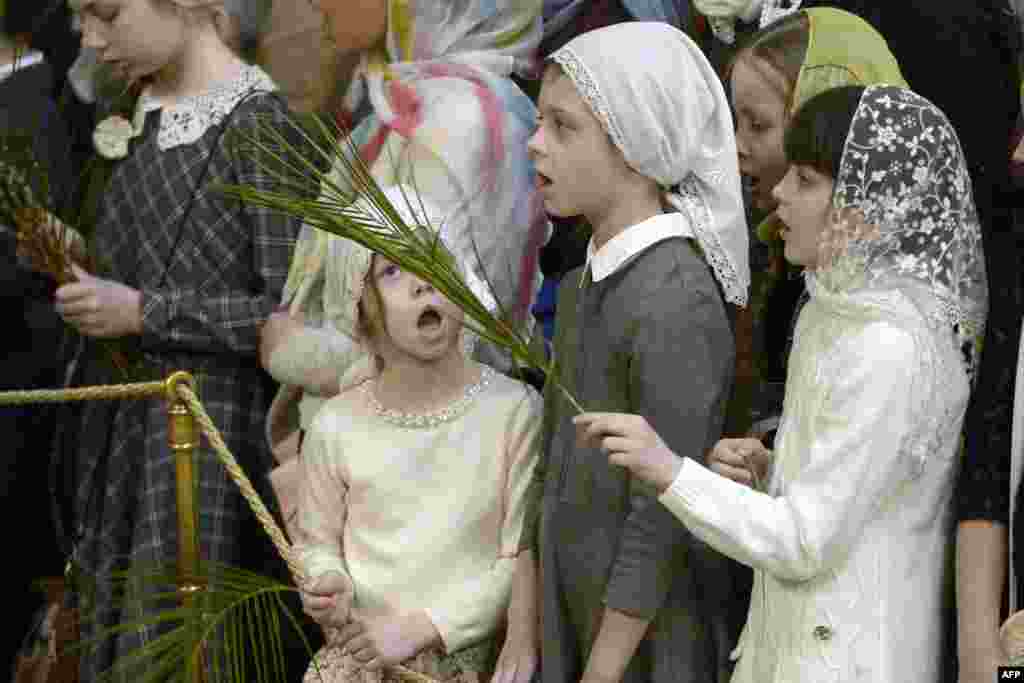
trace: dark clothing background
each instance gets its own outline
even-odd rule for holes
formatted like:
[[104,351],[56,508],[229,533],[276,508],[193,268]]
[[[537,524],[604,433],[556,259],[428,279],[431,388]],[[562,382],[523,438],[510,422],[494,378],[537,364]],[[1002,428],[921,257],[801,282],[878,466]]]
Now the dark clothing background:
[[[18,549],[18,558],[7,563],[6,575],[9,588],[6,613],[9,633],[0,649],[0,672],[10,671],[22,637],[28,632],[34,612],[42,605],[43,595],[32,590],[32,581],[45,576],[60,576],[64,564],[55,539],[48,484],[51,438],[55,424],[54,407],[42,405],[0,406],[0,437],[5,448],[0,473],[0,518],[7,520],[7,546]],[[48,279],[18,266],[13,226],[0,226],[0,309],[4,318],[4,332],[0,337],[0,391],[54,387],[59,385],[58,350],[63,334],[63,325],[52,309],[53,285]],[[67,189],[71,174],[64,156],[68,139],[52,96],[52,69],[43,63],[15,71],[0,83],[0,136],[31,140],[31,152],[49,178],[55,199]],[[44,188],[38,182],[33,189],[38,195]]]

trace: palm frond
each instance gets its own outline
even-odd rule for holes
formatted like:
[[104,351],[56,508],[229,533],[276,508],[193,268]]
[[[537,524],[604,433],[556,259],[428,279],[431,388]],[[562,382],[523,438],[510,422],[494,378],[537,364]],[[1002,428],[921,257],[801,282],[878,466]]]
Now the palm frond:
[[[554,371],[554,364],[537,351],[525,326],[517,325],[502,311],[498,296],[491,297],[500,305],[498,311],[492,312],[471,289],[453,257],[438,237],[440,226],[409,225],[373,176],[350,135],[336,123],[320,117],[312,117],[306,126],[293,121],[288,129],[280,130],[265,122],[257,127],[257,133],[232,140],[236,153],[253,158],[271,183],[269,189],[240,185],[219,185],[218,190],[228,197],[298,219],[310,226],[355,242],[429,283],[465,313],[465,326],[480,338],[507,352],[515,364],[541,370],[554,382],[578,411],[584,411]],[[414,186],[414,197],[401,191],[402,199],[409,208],[416,209],[423,200]],[[425,232],[422,227],[435,228]]]
[[86,653],[121,635],[147,630],[158,634],[132,651],[122,654],[100,678],[100,682],[128,680],[144,683],[193,683],[198,667],[202,667],[205,680],[228,683],[283,683],[287,676],[283,630],[286,625],[298,634],[312,660],[313,652],[300,624],[283,599],[285,593],[296,592],[296,588],[254,572],[204,560],[200,565],[199,589],[184,596],[178,588],[179,578],[177,567],[169,565],[139,566],[113,573],[107,581],[122,619],[112,627],[102,627],[88,608],[83,608],[82,624],[94,626],[97,633],[76,647]]

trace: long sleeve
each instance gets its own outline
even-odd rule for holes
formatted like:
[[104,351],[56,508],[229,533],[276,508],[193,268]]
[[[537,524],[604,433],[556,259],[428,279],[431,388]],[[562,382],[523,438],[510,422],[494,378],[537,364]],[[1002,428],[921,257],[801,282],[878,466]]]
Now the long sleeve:
[[314,579],[331,570],[346,574],[342,546],[342,539],[347,517],[347,498],[348,486],[338,457],[332,453],[331,435],[339,428],[336,418],[327,410],[323,410],[314,421],[303,445],[299,481],[296,548],[300,562],[305,569],[308,578]]
[[[682,285],[660,290],[647,301],[637,303],[644,312],[635,335],[629,367],[629,387],[632,411],[645,417],[675,452],[702,461],[706,449],[720,434],[733,359],[733,341],[721,299],[709,278],[685,278]],[[675,563],[680,545],[686,542],[687,532],[659,503],[654,490],[636,480],[630,480],[630,512],[626,518],[617,555],[605,593],[606,606],[640,618],[652,618],[664,602],[674,576],[680,569]]]
[[324,368],[335,368],[338,378],[363,353],[362,349],[348,337],[340,333],[328,324],[319,328],[306,325],[291,336],[286,343],[280,345],[271,353],[267,366],[268,371],[274,379],[281,383],[297,386],[314,393],[319,393],[318,377]]
[[[916,349],[912,337],[903,330],[877,322],[845,342],[830,367],[837,369],[821,380],[832,384],[816,419],[810,443],[783,444],[780,457],[799,457],[805,463],[779,497],[772,497],[719,476],[687,457],[677,478],[659,499],[695,534],[723,553],[784,580],[805,581],[837,567],[855,544],[879,507],[913,477],[909,458],[900,451],[909,428],[911,393]],[[796,451],[796,447],[809,449],[806,453]]]
[[[231,283],[211,273],[207,282],[189,281],[188,286],[142,287],[142,343],[145,348],[156,349],[170,347],[194,350],[227,351],[256,354],[262,324],[279,303],[288,272],[292,252],[300,227],[298,220],[264,208],[204,196],[197,198],[191,226],[198,227],[200,245],[185,244],[192,239],[187,235],[182,238],[181,250],[201,248],[211,260],[221,263],[226,270],[238,271],[240,259],[250,259],[248,278],[232,278]],[[226,150],[233,138],[247,139],[259,133],[259,126],[269,125],[283,131],[296,124],[290,122],[283,106],[271,102],[251,113],[238,109],[231,129],[225,132],[217,150],[211,153],[227,155],[230,166],[221,182],[237,183],[260,191],[281,190],[279,184],[263,166],[266,162],[248,153],[235,154]],[[207,225],[197,226],[200,203],[219,202],[220,215],[218,220]],[[213,167],[201,194],[208,195],[216,192],[214,185],[218,180]],[[173,267],[186,268],[187,253],[179,253]]]
[[493,633],[508,605],[516,563],[520,548],[533,470],[538,458],[538,444],[541,426],[541,398],[531,389],[527,388],[520,405],[510,414],[502,466],[504,471],[499,534],[496,556],[490,569],[483,575],[451,586],[426,608],[429,617],[437,629],[448,652],[456,651]]

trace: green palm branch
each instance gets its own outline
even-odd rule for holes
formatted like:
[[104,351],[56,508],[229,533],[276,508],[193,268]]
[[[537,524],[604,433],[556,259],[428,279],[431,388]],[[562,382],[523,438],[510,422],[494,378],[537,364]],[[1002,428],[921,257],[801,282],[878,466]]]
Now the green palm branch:
[[[97,634],[75,646],[74,651],[89,651],[120,635],[156,627],[160,635],[133,650],[118,657],[110,668],[99,677],[100,683],[129,680],[141,683],[192,683],[198,680],[238,683],[279,683],[287,679],[283,636],[285,626],[293,628],[299,635],[312,661],[313,651],[298,621],[284,602],[284,594],[298,591],[295,587],[250,571],[203,560],[200,564],[199,578],[185,581],[194,588],[183,592],[178,567],[168,565],[139,566],[116,572],[107,580],[123,619],[113,627],[97,627]],[[94,619],[90,605],[91,592],[96,590],[95,579],[80,578],[83,607],[82,623],[87,624]]]
[[[293,121],[285,131],[264,122],[246,136],[233,138],[234,152],[257,159],[256,164],[272,182],[273,190],[241,185],[220,185],[219,190],[228,197],[299,219],[310,226],[353,241],[429,283],[465,313],[464,325],[480,338],[509,353],[515,365],[541,369],[580,413],[583,409],[560,379],[554,361],[548,361],[532,342],[525,325],[516,325],[501,307],[494,313],[471,290],[452,255],[440,240],[438,226],[408,225],[371,173],[351,137],[339,124],[314,116],[305,125]],[[402,190],[401,197],[409,208],[418,209],[422,200],[414,184],[411,195]],[[319,195],[310,190],[319,187]]]

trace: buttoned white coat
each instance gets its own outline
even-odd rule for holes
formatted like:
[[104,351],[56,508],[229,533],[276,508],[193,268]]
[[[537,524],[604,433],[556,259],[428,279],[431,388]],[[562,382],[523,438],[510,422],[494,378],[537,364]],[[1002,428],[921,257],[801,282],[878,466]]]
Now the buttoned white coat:
[[[688,459],[661,501],[700,538],[756,570],[747,623],[733,657],[739,657],[732,683],[902,683],[940,680],[943,587],[951,543],[951,502],[961,424],[968,396],[968,382],[951,337],[927,336],[922,319],[908,299],[894,293],[854,295],[840,313],[815,293],[801,314],[787,380],[785,404],[767,494],[722,478]],[[930,385],[937,400],[923,402],[921,392]]]

